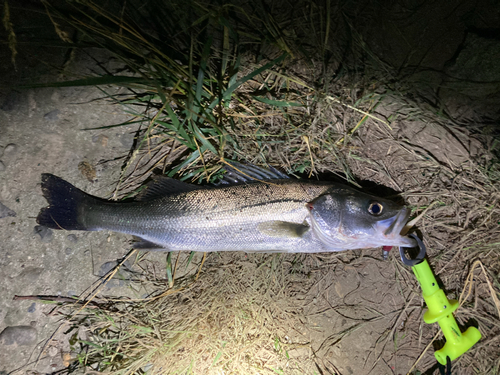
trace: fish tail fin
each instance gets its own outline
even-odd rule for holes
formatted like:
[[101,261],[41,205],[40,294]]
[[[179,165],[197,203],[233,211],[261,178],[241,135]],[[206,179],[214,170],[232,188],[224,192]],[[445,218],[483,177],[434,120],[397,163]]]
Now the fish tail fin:
[[94,230],[85,225],[81,217],[81,207],[92,205],[96,199],[88,194],[75,187],[66,181],[58,177],[51,174],[43,173],[41,187],[44,196],[50,205],[42,209],[37,218],[37,223],[49,228],[59,230]]

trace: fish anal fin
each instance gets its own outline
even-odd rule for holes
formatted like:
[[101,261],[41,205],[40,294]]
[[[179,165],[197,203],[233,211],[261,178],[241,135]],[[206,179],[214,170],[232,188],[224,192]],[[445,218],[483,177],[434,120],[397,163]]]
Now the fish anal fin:
[[261,233],[267,235],[271,237],[278,237],[299,238],[303,236],[310,228],[307,224],[300,224],[291,222],[279,221],[269,221],[258,224],[258,228]]

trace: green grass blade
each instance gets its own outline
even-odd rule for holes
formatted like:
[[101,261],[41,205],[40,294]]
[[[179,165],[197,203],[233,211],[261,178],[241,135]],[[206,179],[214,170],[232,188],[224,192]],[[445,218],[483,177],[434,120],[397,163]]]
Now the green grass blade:
[[266,104],[278,107],[288,107],[292,106],[297,107],[303,106],[301,103],[288,101],[276,100],[268,99],[264,97],[258,96],[254,96],[253,98],[258,101]]

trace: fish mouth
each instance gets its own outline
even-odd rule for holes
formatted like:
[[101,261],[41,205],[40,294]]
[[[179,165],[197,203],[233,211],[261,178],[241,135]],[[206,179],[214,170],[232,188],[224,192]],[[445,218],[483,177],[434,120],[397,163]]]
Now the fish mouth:
[[413,239],[406,236],[401,235],[401,232],[406,224],[408,220],[411,213],[411,210],[405,207],[404,206],[397,214],[391,218],[377,222],[376,226],[378,230],[380,230],[388,241],[388,244],[393,246],[412,247],[416,246],[416,241]]

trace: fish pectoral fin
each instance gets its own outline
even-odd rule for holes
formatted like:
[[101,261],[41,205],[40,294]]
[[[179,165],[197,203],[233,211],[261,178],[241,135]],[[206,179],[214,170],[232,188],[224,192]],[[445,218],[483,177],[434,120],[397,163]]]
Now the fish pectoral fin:
[[305,224],[300,224],[291,222],[279,221],[269,221],[258,224],[258,228],[261,233],[273,237],[278,237],[299,238],[303,236],[310,229],[309,225]]
[[160,245],[154,243],[143,239],[139,237],[134,237],[137,241],[132,243],[132,246],[134,249],[152,251],[170,251]]

